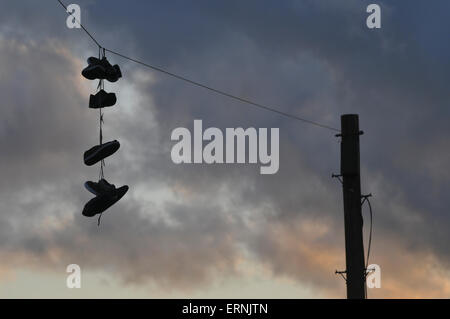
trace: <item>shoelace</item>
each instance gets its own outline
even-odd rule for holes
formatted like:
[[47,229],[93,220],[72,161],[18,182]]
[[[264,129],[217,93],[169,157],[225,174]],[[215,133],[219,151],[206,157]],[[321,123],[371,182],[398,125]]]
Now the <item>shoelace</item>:
[[98,228],[100,225],[101,220],[102,214],[101,212],[98,218]]

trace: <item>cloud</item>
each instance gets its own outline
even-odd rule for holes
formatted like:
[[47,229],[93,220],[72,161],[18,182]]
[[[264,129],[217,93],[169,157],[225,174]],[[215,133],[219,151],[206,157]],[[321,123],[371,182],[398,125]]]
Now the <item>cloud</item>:
[[[343,217],[340,185],[329,177],[339,171],[339,144],[333,133],[245,106],[110,55],[110,60],[121,65],[124,76],[117,84],[107,84],[107,90],[117,92],[118,105],[105,111],[105,138],[121,140],[121,150],[107,161],[106,176],[116,184],[130,184],[130,192],[104,216],[100,229],[94,220],[81,216],[82,206],[90,197],[82,187],[83,181],[97,177],[98,169],[82,166],[82,152],[98,141],[98,114],[87,108],[87,97],[96,87],[79,76],[87,54],[96,54],[96,48],[77,30],[62,29],[64,12],[46,4],[45,19],[34,18],[39,5],[29,2],[29,6],[8,4],[11,17],[23,17],[29,24],[20,25],[2,12],[0,46],[1,71],[0,147],[5,151],[0,160],[0,254],[5,261],[0,274],[24,264],[38,272],[44,269],[61,269],[73,261],[90,270],[108,273],[122,280],[123,285],[155,283],[162,289],[199,290],[226,276],[246,276],[238,266],[245,259],[264,267],[272,277],[292,279],[324,296],[343,297],[345,284],[333,274],[335,269],[344,269]],[[381,264],[384,288],[373,295],[383,297],[445,296],[448,292],[447,279],[440,281],[431,272],[444,273],[450,255],[447,246],[449,219],[447,215],[449,177],[445,165],[448,154],[447,112],[449,64],[423,29],[435,31],[449,22],[428,26],[427,8],[409,9],[383,1],[383,28],[378,33],[364,29],[365,1],[315,1],[255,2],[160,2],[125,7],[113,1],[106,16],[98,13],[105,8],[88,0],[81,3],[83,20],[108,47],[170,69],[193,79],[310,119],[339,127],[339,113],[359,112],[364,133],[361,142],[363,192],[372,192],[375,218],[372,262]],[[194,119],[202,119],[205,127],[280,127],[280,171],[274,176],[261,176],[256,165],[174,165],[170,160],[170,131],[179,126],[191,127]],[[413,30],[404,26],[416,15],[421,16]]]

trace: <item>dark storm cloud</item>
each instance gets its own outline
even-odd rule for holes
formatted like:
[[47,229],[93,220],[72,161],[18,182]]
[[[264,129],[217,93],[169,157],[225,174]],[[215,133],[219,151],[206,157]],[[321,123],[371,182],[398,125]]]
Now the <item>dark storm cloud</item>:
[[[1,32],[7,36],[1,42],[2,73],[1,146],[9,151],[1,158],[1,235],[3,252],[20,251],[38,257],[37,266],[51,266],[75,259],[88,266],[120,274],[124,280],[134,282],[149,279],[179,287],[205,283],[215,271],[232,273],[240,255],[239,245],[245,246],[253,257],[269,267],[277,275],[287,275],[318,288],[336,289],[336,282],[323,275],[343,265],[343,240],[340,186],[328,176],[339,170],[339,144],[333,133],[257,110],[153,72],[147,80],[139,67],[111,55],[111,60],[122,65],[125,77],[115,86],[120,105],[133,107],[127,111],[108,111],[106,121],[107,136],[121,136],[122,149],[106,168],[111,175],[132,185],[130,196],[112,211],[99,232],[94,221],[82,219],[78,211],[88,196],[81,186],[84,179],[98,173],[81,165],[81,153],[96,140],[96,119],[86,108],[85,92],[66,83],[82,83],[77,67],[81,68],[79,52],[97,52],[81,32],[66,29],[63,9],[47,4],[9,4],[2,14]],[[423,253],[431,250],[442,265],[448,262],[449,219],[445,212],[450,203],[444,191],[448,188],[448,120],[449,46],[442,41],[450,27],[441,12],[450,11],[450,5],[443,1],[424,4],[418,1],[383,2],[383,29],[369,32],[364,25],[368,1],[195,1],[108,2],[106,15],[104,3],[80,1],[83,21],[107,47],[245,97],[275,106],[281,110],[339,127],[339,114],[350,112],[359,113],[365,134],[362,138],[363,190],[375,193],[376,234],[393,245],[383,250],[374,243],[374,262],[385,263],[396,249]],[[273,176],[260,176],[256,166],[175,166],[170,160],[170,131],[177,126],[191,127],[193,119],[203,119],[205,127],[280,127],[280,172]],[[168,199],[161,208],[154,205],[155,198],[145,198],[164,187],[180,197]],[[404,258],[389,268],[393,272],[406,267]],[[133,194],[133,184],[147,190],[146,194]],[[133,101],[120,100],[128,87]],[[45,18],[35,16],[37,9]]]
[[[161,12],[167,12],[176,21],[181,13],[191,28],[187,29],[178,24],[161,24],[162,29],[139,27],[134,34],[146,49],[148,59],[159,61],[187,75],[195,74],[196,79],[216,84],[232,92],[287,106],[284,110],[306,114],[311,118],[320,119],[321,112],[325,113],[322,120],[338,125],[338,114],[349,112],[360,112],[362,125],[366,132],[362,143],[364,169],[383,175],[402,196],[424,213],[431,214],[447,227],[449,221],[442,213],[449,203],[445,194],[449,181],[442,164],[448,156],[445,140],[448,135],[448,106],[449,94],[445,87],[449,80],[450,68],[444,52],[450,53],[449,47],[441,41],[450,24],[442,14],[449,5],[442,1],[428,4],[418,1],[397,3],[383,2],[383,30],[371,32],[364,28],[365,9],[368,2],[302,1],[261,5],[251,2],[204,3],[181,10],[170,10],[181,7],[161,4]],[[323,133],[307,128],[298,128],[279,119],[250,110],[177,83],[163,78],[163,82],[158,84],[152,92],[158,105],[157,116],[162,123],[169,121],[166,135],[180,118],[187,122],[185,113],[208,119],[215,125],[233,125],[278,124],[289,129],[288,134],[296,143],[287,147],[303,149],[301,155],[314,171],[328,175],[330,167],[337,168],[336,148]],[[297,207],[302,205],[291,200],[295,195],[286,187],[277,192],[263,192],[251,202],[268,196],[274,201],[293,203]],[[171,44],[167,46],[169,63],[157,54],[164,42],[155,50],[155,44],[145,38],[157,38],[156,32],[165,39],[171,39]],[[391,228],[393,222],[397,229],[402,229],[403,220],[393,220],[391,214],[387,213],[380,216],[379,222]],[[282,156],[282,168],[290,172],[298,170],[296,164],[286,166],[286,156]],[[427,235],[425,241],[439,248],[443,238],[436,239]],[[407,239],[413,231],[421,232],[421,223],[404,234]],[[433,149],[428,156],[418,156],[424,147]],[[435,229],[434,221],[425,219],[426,229]],[[287,177],[281,184],[298,183],[297,179]],[[215,179],[227,178],[225,172],[218,177],[208,171],[208,176]],[[187,171],[191,178],[204,168]],[[424,168],[431,166],[434,173],[423,174]],[[315,106],[311,113],[304,105],[309,103]],[[429,165],[433,158],[437,158],[438,165]],[[208,52],[211,57],[209,67],[205,56]],[[211,39],[211,30],[215,30],[216,40]],[[378,194],[389,201],[389,194]],[[200,28],[202,24],[212,26],[208,29]],[[315,83],[308,88],[307,81]]]

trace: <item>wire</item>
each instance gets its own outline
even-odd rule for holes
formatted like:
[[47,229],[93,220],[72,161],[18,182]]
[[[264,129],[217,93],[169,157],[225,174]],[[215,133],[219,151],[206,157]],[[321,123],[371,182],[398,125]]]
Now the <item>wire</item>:
[[[372,195],[371,194],[364,196],[364,199],[361,204],[362,206],[366,200],[369,206],[370,218],[370,225],[369,236],[367,254],[365,269],[365,279],[368,274],[368,269],[370,254],[372,238],[373,224],[373,216],[372,207],[369,199]],[[365,298],[367,299],[368,295],[367,288],[367,284],[365,284],[364,287]]]
[[179,75],[173,73],[165,70],[161,68],[142,62],[106,48],[106,51],[146,67],[165,74],[194,85],[211,91],[216,93],[239,101],[259,108],[279,114],[293,119],[317,126],[335,131],[340,132],[340,130],[329,126],[293,115],[259,103],[254,102],[250,100],[240,97],[231,94],[214,88],[200,83]]
[[367,202],[369,206],[370,216],[370,227],[369,236],[368,247],[366,263],[366,269],[367,269],[369,262],[370,253],[371,247],[372,238],[373,222],[373,218],[372,207],[369,198],[366,198]]
[[[87,34],[97,45],[97,46],[102,47],[99,43],[94,37],[81,23],[76,17],[73,17],[75,20]],[[69,15],[71,15],[68,11],[66,6],[59,0],[57,0],[66,11]]]
[[[199,87],[206,89],[213,92],[255,107],[281,115],[296,120],[316,126],[338,132],[340,132],[340,130],[336,128],[310,120],[288,113],[281,111],[276,108],[255,102],[248,99],[237,96],[226,92],[201,83],[190,79],[186,77],[173,73],[163,69],[138,60],[104,47],[100,45],[100,44],[88,30],[74,17],[74,18],[80,25],[90,38],[94,41],[96,45],[113,54],[156,71],[157,71]],[[66,11],[68,14],[67,8],[60,0],[57,0]]]

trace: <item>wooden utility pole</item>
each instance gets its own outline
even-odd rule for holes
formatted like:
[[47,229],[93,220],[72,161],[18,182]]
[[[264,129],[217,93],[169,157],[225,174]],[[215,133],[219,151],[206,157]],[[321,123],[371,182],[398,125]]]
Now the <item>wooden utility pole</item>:
[[344,219],[345,227],[346,270],[347,294],[347,299],[364,299],[366,290],[365,283],[366,272],[364,258],[363,233],[363,222],[361,208],[360,162],[360,157],[359,136],[363,134],[359,129],[359,120],[357,114],[346,114],[341,116],[341,174],[343,186]]

